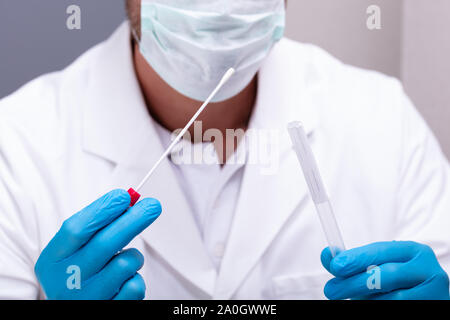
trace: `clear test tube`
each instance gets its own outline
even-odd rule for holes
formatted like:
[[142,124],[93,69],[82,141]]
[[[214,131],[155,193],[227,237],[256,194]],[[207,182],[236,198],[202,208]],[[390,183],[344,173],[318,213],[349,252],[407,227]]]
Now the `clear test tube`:
[[288,131],[307,183],[312,199],[315,204],[318,215],[325,235],[330,248],[331,253],[333,257],[338,253],[345,250],[345,246],[330,202],[327,194],[313,153],[302,124],[299,122],[293,122],[288,125]]

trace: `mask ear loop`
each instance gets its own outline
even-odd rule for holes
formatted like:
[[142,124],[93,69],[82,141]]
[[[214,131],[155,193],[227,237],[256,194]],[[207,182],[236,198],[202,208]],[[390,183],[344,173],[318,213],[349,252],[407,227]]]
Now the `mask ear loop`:
[[140,44],[140,40],[138,35],[136,31],[132,26],[131,29],[132,36],[134,40],[137,44]]

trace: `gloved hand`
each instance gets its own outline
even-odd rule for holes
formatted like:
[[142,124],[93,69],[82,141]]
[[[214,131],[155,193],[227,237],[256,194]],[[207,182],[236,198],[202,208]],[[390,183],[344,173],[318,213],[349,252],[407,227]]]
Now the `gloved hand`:
[[[329,299],[367,299],[396,300],[449,299],[449,280],[447,275],[440,265],[432,249],[425,245],[408,241],[395,241],[391,242],[379,242],[341,252],[332,259],[329,247],[323,250],[321,256],[323,266],[336,277],[332,279],[325,285],[324,292]],[[368,273],[367,268],[371,266],[377,266]]]
[[42,252],[35,266],[35,273],[48,299],[126,299],[139,300],[145,297],[145,285],[143,279],[137,272],[142,266],[144,259],[141,253],[135,249],[122,250],[129,242],[157,219],[161,212],[161,205],[157,200],[148,198],[141,201],[129,209],[130,197],[125,190],[113,190],[65,221],[60,229]]

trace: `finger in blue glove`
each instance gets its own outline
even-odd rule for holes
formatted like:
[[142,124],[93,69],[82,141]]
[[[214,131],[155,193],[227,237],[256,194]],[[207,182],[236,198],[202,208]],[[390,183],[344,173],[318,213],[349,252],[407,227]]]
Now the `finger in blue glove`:
[[[325,295],[330,299],[358,299],[362,298],[369,299],[449,299],[449,283],[447,275],[440,265],[432,249],[428,246],[410,241],[394,241],[390,242],[379,242],[341,252],[333,259],[329,247],[323,250],[321,256],[322,265],[336,277],[330,280],[324,288]],[[375,270],[379,279],[379,287],[373,286],[368,283],[373,275],[373,271],[367,269]]]

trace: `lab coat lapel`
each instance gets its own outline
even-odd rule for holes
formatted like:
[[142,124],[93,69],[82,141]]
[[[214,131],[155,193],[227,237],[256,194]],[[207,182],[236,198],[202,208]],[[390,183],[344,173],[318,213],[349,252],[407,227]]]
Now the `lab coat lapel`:
[[[267,175],[263,165],[256,165],[247,163],[241,187],[241,193],[238,202],[232,227],[220,271],[214,298],[219,299],[230,299],[252,269],[270,245],[294,211],[305,206],[310,201],[308,189],[291,144],[286,128],[290,121],[298,120],[302,121],[311,139],[313,131],[317,121],[317,116],[312,107],[313,96],[310,86],[305,83],[306,79],[299,74],[291,74],[289,66],[299,61],[285,61],[288,57],[280,52],[276,46],[272,53],[265,63],[259,74],[259,90],[256,108],[249,129],[272,129],[278,132],[278,140],[275,147],[278,157],[279,168],[275,174]],[[258,150],[249,147],[249,160],[257,156]]]
[[[124,24],[104,45],[102,53],[92,71],[86,85],[88,93],[83,104],[83,147],[85,151],[109,160],[116,164],[108,187],[113,188],[117,187],[124,188],[136,186],[163,152],[163,147],[146,108],[134,71],[129,43],[129,28]],[[180,274],[208,295],[212,296],[216,278],[216,272],[204,248],[190,208],[168,161],[164,161],[149,182],[141,191],[142,197],[154,197],[162,201],[163,213],[157,221],[139,236]]]

